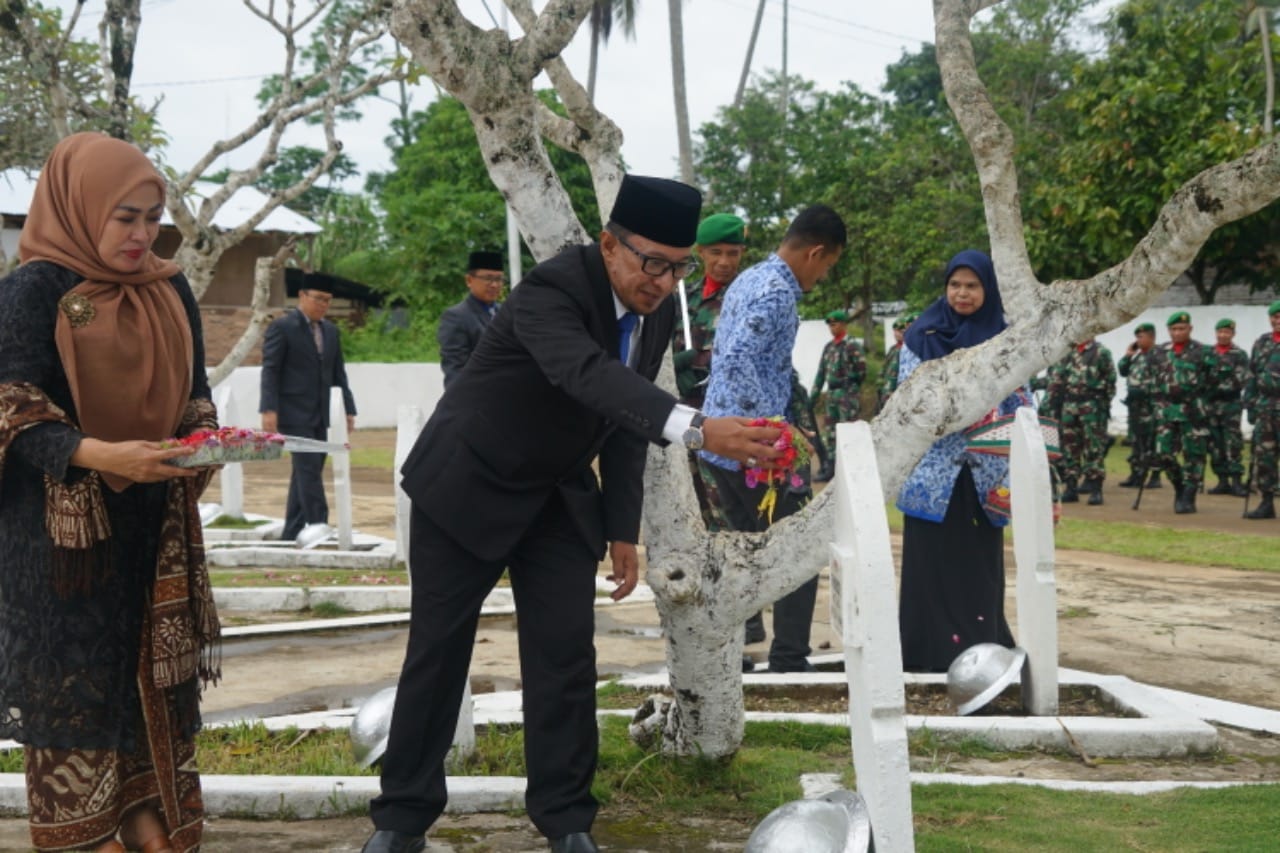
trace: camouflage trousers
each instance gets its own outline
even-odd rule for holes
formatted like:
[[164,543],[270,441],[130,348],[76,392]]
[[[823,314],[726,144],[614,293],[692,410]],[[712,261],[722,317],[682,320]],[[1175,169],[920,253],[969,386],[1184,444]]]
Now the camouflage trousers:
[[1253,482],[1260,491],[1267,494],[1276,494],[1280,480],[1278,457],[1280,453],[1280,407],[1273,407],[1267,411],[1260,411],[1254,423],[1254,430],[1252,442],[1253,462]]
[[[1207,449],[1208,429],[1202,422],[1193,422],[1188,420],[1159,418],[1156,425],[1154,470],[1164,470],[1172,482],[1182,481],[1187,485],[1199,486],[1203,481]],[[1183,458],[1180,464],[1179,455]]]
[[837,390],[826,393],[825,417],[821,429],[821,438],[829,458],[834,461],[836,428],[838,423],[851,422],[857,419],[860,413],[860,399],[857,393],[851,391]]
[[1152,405],[1148,400],[1128,403],[1128,428],[1132,449],[1127,461],[1132,471],[1147,471],[1154,466],[1154,456],[1156,425],[1155,413]]
[[1242,403],[1237,400],[1230,401],[1213,401],[1207,406],[1208,420],[1208,453],[1213,472],[1221,479],[1233,476],[1244,476],[1244,468],[1242,463],[1243,443],[1241,420],[1243,409]]
[[1107,443],[1107,413],[1096,411],[1093,406],[1076,407],[1068,403],[1063,406],[1060,424],[1060,442],[1062,456],[1058,463],[1058,471],[1064,482],[1081,482],[1095,479],[1101,481],[1105,476],[1105,458]]

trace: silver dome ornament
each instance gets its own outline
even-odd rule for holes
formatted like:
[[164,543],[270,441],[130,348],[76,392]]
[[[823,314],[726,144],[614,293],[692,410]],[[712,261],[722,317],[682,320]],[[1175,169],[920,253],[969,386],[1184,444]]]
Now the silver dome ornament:
[[874,850],[869,813],[862,797],[855,792],[841,789],[816,798],[791,801],[770,812],[753,831],[744,848],[744,853],[866,853]]
[[388,687],[377,692],[363,703],[353,719],[349,731],[354,756],[362,768],[367,768],[379,760],[386,751],[392,714],[396,693],[396,687]]
[[947,672],[947,688],[948,696],[958,715],[968,715],[990,703],[1009,685],[1020,678],[1021,671],[1026,660],[1026,652],[1020,647],[1008,648],[996,643],[979,643],[965,650],[952,663]]

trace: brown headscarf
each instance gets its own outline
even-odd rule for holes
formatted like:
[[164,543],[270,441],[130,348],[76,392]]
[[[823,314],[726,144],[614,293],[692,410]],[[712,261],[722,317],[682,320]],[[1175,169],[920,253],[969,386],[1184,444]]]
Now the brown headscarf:
[[[78,133],[59,142],[44,165],[19,243],[21,262],[48,261],[73,270],[85,279],[60,299],[55,339],[76,408],[80,428],[86,435],[106,441],[157,440],[176,434],[191,390],[193,343],[185,309],[169,280],[180,268],[148,251],[138,272],[124,274],[110,267],[98,251],[103,231],[123,199],[144,184],[154,184],[164,199],[165,183],[147,157],[132,144],[99,133]],[[130,481],[104,473],[103,480],[119,491]]]

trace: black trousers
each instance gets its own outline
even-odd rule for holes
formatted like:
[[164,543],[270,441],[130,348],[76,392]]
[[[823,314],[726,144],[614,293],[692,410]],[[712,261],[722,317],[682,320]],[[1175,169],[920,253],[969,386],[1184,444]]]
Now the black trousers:
[[447,800],[444,762],[455,731],[483,599],[508,568],[516,607],[522,686],[527,787],[526,806],[532,822],[548,839],[590,830],[598,806],[590,790],[597,763],[598,745],[595,692],[594,605],[597,556],[580,538],[559,496],[553,498],[506,559],[490,562],[479,559],[450,538],[416,505],[412,511],[410,548],[412,603],[408,648],[398,687],[381,777],[381,795],[370,803],[375,827],[420,835],[442,814]]
[[[281,539],[295,539],[304,526],[312,523],[328,523],[328,507],[323,484],[323,471],[327,454],[290,452],[292,468],[287,498],[284,528],[281,535]],[[317,439],[325,439],[328,431],[324,426],[287,425],[281,424],[279,428],[282,434]]]
[[[809,641],[819,579],[816,574],[797,588],[773,603],[773,635],[768,658],[770,668],[778,670],[798,670],[803,668],[811,651]],[[732,471],[704,462],[700,468],[711,475],[721,515],[733,531],[762,532],[770,526],[769,518],[761,516],[757,508],[766,490],[766,486],[747,487],[742,471]],[[777,521],[799,510],[809,499],[807,485],[798,491],[787,488],[779,489],[773,521]]]

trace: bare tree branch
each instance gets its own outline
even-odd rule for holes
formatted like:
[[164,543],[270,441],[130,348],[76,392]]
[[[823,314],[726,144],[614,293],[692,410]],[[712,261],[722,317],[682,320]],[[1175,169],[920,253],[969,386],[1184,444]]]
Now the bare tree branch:
[[272,281],[277,273],[281,271],[288,259],[294,255],[298,239],[294,237],[286,241],[272,258],[259,257],[255,264],[254,287],[251,300],[252,315],[241,337],[219,365],[209,373],[209,384],[214,387],[227,378],[257,344],[270,318],[268,304]]

